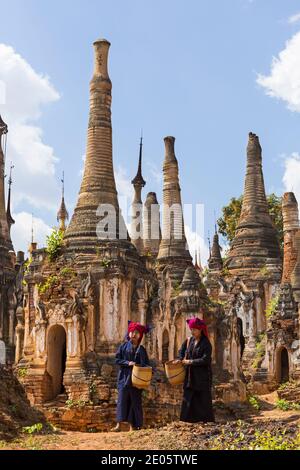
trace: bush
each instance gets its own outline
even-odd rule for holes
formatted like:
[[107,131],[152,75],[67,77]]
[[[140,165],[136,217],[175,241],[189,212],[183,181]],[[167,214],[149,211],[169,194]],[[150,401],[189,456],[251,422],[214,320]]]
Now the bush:
[[249,404],[255,409],[258,410],[260,410],[260,405],[258,400],[257,397],[253,396],[250,396],[248,399]]
[[279,301],[279,295],[274,296],[269,302],[265,311],[266,317],[267,319],[271,318],[274,314],[278,305]]
[[278,399],[276,402],[276,407],[284,411],[295,410],[300,410],[300,404],[290,402],[284,399]]
[[63,240],[64,232],[61,230],[57,229],[53,229],[52,233],[48,236],[47,237],[47,242],[46,251],[48,255],[50,261],[55,261],[55,260],[59,255],[61,251],[61,248],[63,244]]
[[259,367],[262,361],[265,354],[266,346],[265,342],[266,336],[266,334],[264,333],[259,335],[258,335],[256,339],[255,353],[255,357],[253,362],[251,367],[255,369]]
[[32,434],[37,433],[41,433],[43,429],[43,425],[42,423],[38,423],[31,426],[23,427],[22,430],[23,433]]

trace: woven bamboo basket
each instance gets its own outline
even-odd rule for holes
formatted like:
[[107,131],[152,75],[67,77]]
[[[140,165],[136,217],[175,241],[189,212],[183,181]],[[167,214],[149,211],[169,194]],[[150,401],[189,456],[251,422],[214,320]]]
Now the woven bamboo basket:
[[152,367],[147,367],[149,366],[143,367],[136,365],[134,365],[132,373],[132,385],[137,388],[142,389],[147,389],[149,386],[151,381],[152,375]]
[[176,385],[183,384],[185,377],[185,369],[182,363],[180,361],[179,363],[175,363],[175,361],[169,361],[165,363],[165,367],[166,375],[170,384],[172,385]]

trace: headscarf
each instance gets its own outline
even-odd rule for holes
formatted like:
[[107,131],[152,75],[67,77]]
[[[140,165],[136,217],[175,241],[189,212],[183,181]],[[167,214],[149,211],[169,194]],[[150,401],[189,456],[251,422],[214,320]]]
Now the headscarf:
[[202,320],[196,317],[194,317],[187,320],[187,323],[190,329],[198,329],[202,331],[203,331],[203,333],[208,339],[208,331],[206,323]]
[[128,333],[127,335],[129,339],[129,333],[135,331],[135,330],[139,332],[140,334],[139,342],[141,342],[143,338],[143,335],[148,333],[149,331],[149,327],[143,325],[138,322],[128,321]]

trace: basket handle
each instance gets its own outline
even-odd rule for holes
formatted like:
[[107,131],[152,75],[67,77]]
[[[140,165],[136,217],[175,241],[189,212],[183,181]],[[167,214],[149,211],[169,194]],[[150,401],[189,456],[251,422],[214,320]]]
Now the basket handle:
[[148,380],[142,379],[142,378],[137,376],[133,373],[132,372],[132,376],[141,381],[147,383],[150,381]]

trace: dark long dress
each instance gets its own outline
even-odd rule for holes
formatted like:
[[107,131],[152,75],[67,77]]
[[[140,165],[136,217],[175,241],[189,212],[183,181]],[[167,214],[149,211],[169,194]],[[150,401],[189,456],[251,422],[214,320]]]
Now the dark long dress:
[[194,423],[195,422],[214,422],[214,415],[212,406],[211,385],[212,387],[211,356],[212,348],[210,342],[206,336],[202,334],[199,342],[195,345],[195,340],[193,336],[190,340],[187,352],[187,339],[183,344],[179,352],[179,356],[181,360],[185,358],[193,361],[192,364],[187,366],[184,384],[184,391],[180,419],[182,421]]
[[119,348],[116,354],[116,362],[120,367],[117,384],[118,390],[117,415],[117,422],[130,422],[134,428],[141,428],[143,424],[142,395],[142,391],[132,385],[131,377],[132,375],[132,366],[129,366],[129,362],[134,362],[138,365],[145,366],[149,366],[149,361],[147,353],[144,347],[141,345],[135,349],[130,341],[125,341]]

